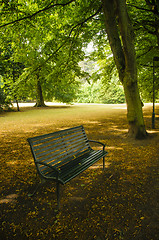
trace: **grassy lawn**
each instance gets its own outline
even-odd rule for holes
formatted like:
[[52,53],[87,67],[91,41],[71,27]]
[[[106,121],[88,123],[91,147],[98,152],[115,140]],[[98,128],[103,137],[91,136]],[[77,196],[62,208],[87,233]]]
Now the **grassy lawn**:
[[[0,239],[4,240],[25,239],[33,240],[37,239],[56,240],[107,240],[121,239],[128,240],[159,240],[159,205],[158,201],[159,197],[158,191],[159,187],[158,169],[159,165],[159,105],[156,106],[156,128],[152,130],[151,125],[152,106],[145,104],[144,111],[145,124],[149,134],[149,138],[141,141],[137,141],[127,138],[126,105],[93,105],[51,106],[47,108],[37,109],[29,107],[23,107],[20,112],[16,112],[4,113],[0,115],[0,164],[1,168],[0,187],[0,216],[1,222],[0,235]],[[106,158],[106,170],[102,172],[102,160],[97,163],[65,185],[61,187],[61,208],[59,213],[57,210],[55,182],[43,186],[34,197],[29,198],[28,194],[33,188],[37,180],[36,173],[32,155],[29,146],[27,142],[27,138],[46,133],[57,131],[80,125],[84,125],[88,138],[91,139],[101,141],[106,144],[109,153]]]

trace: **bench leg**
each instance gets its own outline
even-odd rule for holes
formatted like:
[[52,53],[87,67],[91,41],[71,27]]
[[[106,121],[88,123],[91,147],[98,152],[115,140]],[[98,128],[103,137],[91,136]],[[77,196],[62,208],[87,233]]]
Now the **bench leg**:
[[57,198],[57,199],[58,211],[60,207],[60,183],[58,181],[56,184]]
[[30,193],[29,192],[28,197],[32,197],[37,191],[37,190],[41,184],[40,182],[38,183],[37,183],[35,188],[33,192],[34,193]]
[[103,170],[105,170],[105,157],[103,157]]
[[[30,193],[29,192],[28,197],[32,197],[37,191],[40,185],[44,184],[46,181],[47,180],[41,179],[40,178],[40,182],[37,183],[33,192],[34,193]],[[37,174],[36,175],[37,177]]]

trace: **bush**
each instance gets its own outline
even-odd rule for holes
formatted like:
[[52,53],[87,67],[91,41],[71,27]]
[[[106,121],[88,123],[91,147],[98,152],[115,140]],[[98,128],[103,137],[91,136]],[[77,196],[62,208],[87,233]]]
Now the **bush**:
[[106,90],[102,98],[102,103],[109,104],[118,104],[125,103],[125,96],[122,86],[118,85],[113,86],[112,88],[108,88],[108,90]]
[[106,86],[103,86],[103,85],[100,80],[95,83],[93,83],[89,84],[88,82],[84,83],[81,88],[78,95],[77,102],[82,103],[97,103],[112,104],[125,103],[125,97],[124,92],[122,86],[114,84],[110,85],[106,90]]
[[95,83],[90,84],[87,82],[86,82],[81,86],[81,90],[80,88],[77,99],[77,102],[82,103],[99,103],[101,102],[100,97],[100,88],[99,84]]
[[11,102],[7,97],[4,92],[2,88],[0,88],[0,111],[12,109],[10,108]]

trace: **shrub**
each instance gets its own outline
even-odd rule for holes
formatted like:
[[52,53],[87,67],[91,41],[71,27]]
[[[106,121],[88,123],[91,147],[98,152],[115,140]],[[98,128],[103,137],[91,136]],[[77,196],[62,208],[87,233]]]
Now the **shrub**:
[[9,107],[11,106],[11,102],[7,97],[4,92],[2,88],[0,86],[0,111],[12,109]]
[[95,83],[93,83],[89,84],[88,82],[84,83],[81,88],[78,95],[77,102],[84,103],[99,103],[110,104],[125,103],[125,97],[124,92],[122,86],[114,84],[113,84],[106,88],[106,86],[103,86],[103,85],[100,80]]

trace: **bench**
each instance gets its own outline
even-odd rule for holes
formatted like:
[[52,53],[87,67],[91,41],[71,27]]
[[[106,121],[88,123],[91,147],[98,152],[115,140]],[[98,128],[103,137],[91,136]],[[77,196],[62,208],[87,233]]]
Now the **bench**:
[[[56,182],[57,200],[58,208],[59,210],[60,199],[59,189],[61,183],[63,185],[72,179],[88,168],[96,162],[102,158],[103,158],[103,171],[105,167],[105,155],[108,153],[105,150],[105,144],[98,141],[88,140],[88,139],[83,126],[78,126],[76,127],[67,129],[56,132],[30,138],[27,139],[30,145],[34,160],[37,172],[40,176],[41,180],[50,180]],[[91,142],[103,145],[101,150],[93,150],[89,143]],[[32,197],[39,187],[39,183],[32,194],[28,194]]]

